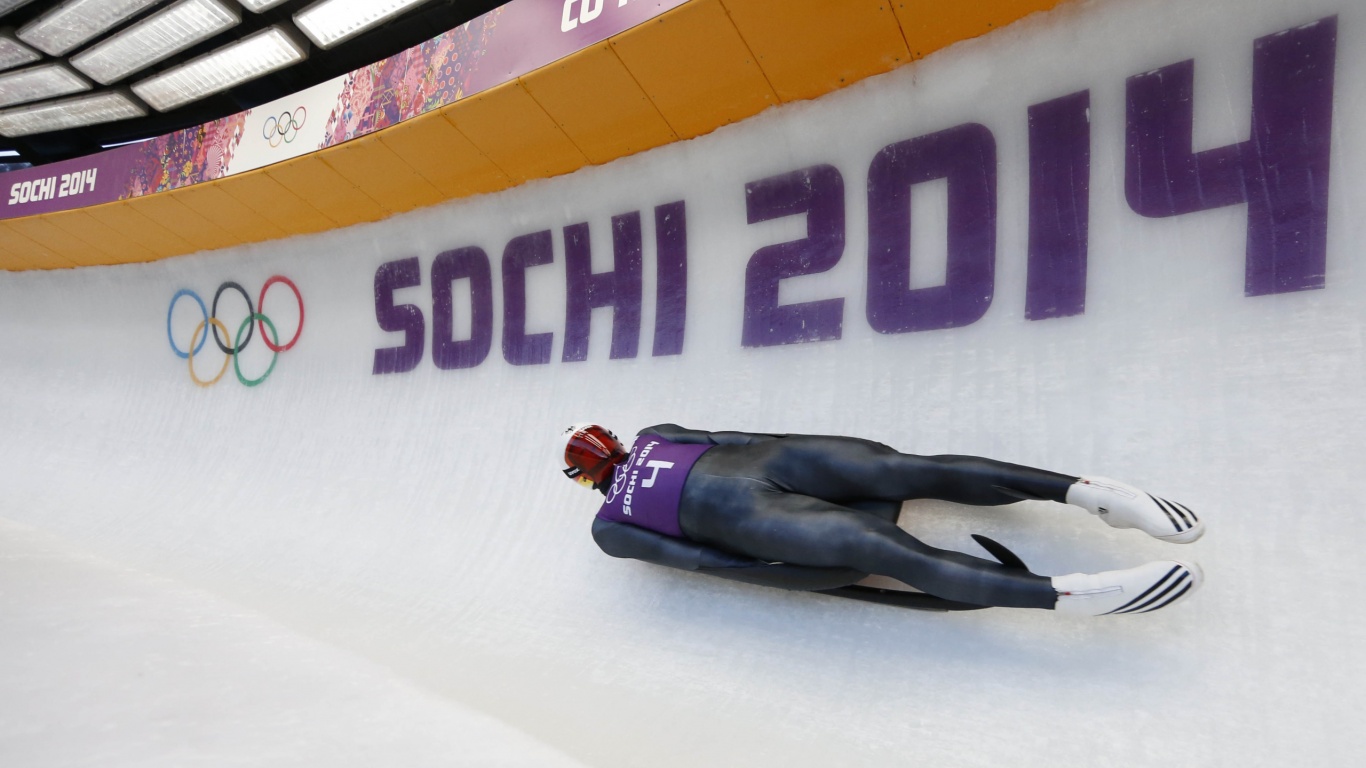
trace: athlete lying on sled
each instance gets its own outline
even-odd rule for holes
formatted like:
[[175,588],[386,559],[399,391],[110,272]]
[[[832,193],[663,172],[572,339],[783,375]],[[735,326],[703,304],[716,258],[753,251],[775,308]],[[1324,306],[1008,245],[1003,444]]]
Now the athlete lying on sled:
[[[1082,507],[1115,528],[1136,528],[1166,542],[1190,543],[1202,536],[1205,525],[1187,508],[1113,480],[1070,476],[978,457],[906,455],[875,442],[850,437],[707,432],[664,424],[642,430],[629,454],[613,433],[599,425],[574,425],[563,434],[565,475],[606,495],[591,532],[605,553],[761,585],[820,592],[932,610],[961,610],[995,606],[1048,609],[1083,615],[1142,613],[1169,606],[1194,593],[1203,579],[1197,565],[1176,561],[1158,561],[1126,570],[1047,577],[1031,573],[1013,553],[987,537],[973,536],[1000,563],[926,545],[896,525],[903,500],[932,499],[991,507],[1026,500],[1048,500]],[[892,577],[926,594],[852,586],[870,573]]]

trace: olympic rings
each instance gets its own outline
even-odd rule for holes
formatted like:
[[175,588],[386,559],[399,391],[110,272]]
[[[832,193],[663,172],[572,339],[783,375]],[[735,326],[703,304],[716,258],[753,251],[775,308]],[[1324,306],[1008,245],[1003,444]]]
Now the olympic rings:
[[263,138],[268,141],[272,148],[277,147],[282,143],[291,143],[298,135],[298,131],[306,124],[307,112],[305,107],[301,106],[292,111],[286,111],[277,117],[272,115],[266,118],[263,125]]
[[[291,289],[296,297],[299,309],[299,321],[295,334],[288,343],[280,346],[266,338],[264,324],[262,328],[262,339],[266,346],[275,352],[286,351],[292,348],[299,338],[304,324],[304,306],[301,294],[296,285],[287,277],[277,275],[270,278],[264,283],[257,301],[257,308],[260,312],[264,313],[264,303],[267,291],[270,286],[277,283],[282,283]],[[263,322],[268,323],[269,321],[262,317]],[[248,341],[252,334],[248,333]]]
[[[217,374],[213,379],[205,381],[198,378],[194,369],[194,356],[191,352],[187,357],[190,377],[195,384],[201,387],[207,387],[216,383],[226,373],[229,356],[225,355],[223,364]],[[221,328],[225,337],[228,333],[227,328],[215,317],[200,322],[192,335],[191,347],[195,346],[194,341],[205,328],[206,322],[216,328]],[[206,340],[209,334],[205,333],[204,337]]]
[[[244,288],[238,283],[229,281],[220,285],[216,292],[212,305],[212,316],[216,317],[219,300],[225,289],[234,289],[240,293],[247,304],[249,315],[257,311],[252,305],[250,297]],[[250,342],[252,334],[249,329],[245,343],[240,341],[238,345],[230,348],[219,337],[216,326],[212,331],[215,342],[224,355],[234,356],[240,349],[245,349],[246,343]],[[228,335],[225,329],[224,336]]]
[[[265,381],[273,372],[279,353],[292,349],[301,336],[305,315],[305,310],[301,292],[293,281],[281,275],[273,275],[263,284],[254,307],[246,289],[237,282],[226,281],[217,288],[210,310],[195,291],[181,288],[172,296],[167,315],[167,334],[172,352],[179,358],[187,360],[191,379],[199,386],[206,387],[214,384],[224,375],[231,357],[238,380],[245,386],[254,387]],[[278,332],[273,322],[264,312],[264,304],[269,287],[278,283],[284,284],[294,293],[298,306],[298,326],[287,343],[281,344]],[[201,310],[202,318],[192,334],[188,351],[181,351],[176,342],[172,326],[172,317],[177,304],[182,297],[192,298]],[[252,340],[256,324],[261,327],[261,340],[274,354],[265,372],[257,379],[248,379],[240,369],[240,356]],[[238,292],[247,305],[248,313],[234,336],[217,316],[219,300],[228,289]],[[198,377],[194,367],[194,359],[202,350],[209,336],[213,336],[218,347],[225,354],[223,365],[217,375],[207,381]],[[227,341],[232,341],[234,346],[228,346]]]
[[[237,344],[239,348],[244,345],[242,334],[245,330],[250,338],[252,330],[252,320],[256,319],[263,323],[278,342],[278,334],[272,322],[264,314],[254,313],[244,319],[237,333]],[[240,370],[240,357],[233,354],[234,369],[238,380],[247,387],[254,387],[263,382],[273,370],[279,353],[278,348],[273,353],[271,362],[266,371],[259,378],[252,380],[245,378]],[[266,333],[263,329],[263,340]],[[225,356],[225,369],[227,358]],[[270,342],[266,343],[270,346]]]
[[182,352],[176,346],[172,332],[171,323],[172,315],[177,301],[183,296],[189,296],[196,301],[203,315],[205,324],[209,319],[209,313],[202,300],[197,294],[187,289],[183,289],[176,292],[171,301],[167,316],[167,334],[173,352],[179,357],[184,359],[199,352],[207,338],[207,334],[200,342],[198,348],[194,348],[191,352]]

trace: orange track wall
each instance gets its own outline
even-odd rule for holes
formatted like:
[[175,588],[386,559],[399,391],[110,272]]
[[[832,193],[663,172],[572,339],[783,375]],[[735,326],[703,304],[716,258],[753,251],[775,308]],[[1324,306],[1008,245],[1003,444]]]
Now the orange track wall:
[[813,98],[1057,5],[1062,0],[848,0],[692,0],[660,17],[515,80],[371,135],[266,168],[168,192],[71,211],[0,221],[0,269],[21,270],[139,262],[367,222],[450,199],[495,191],[704,134],[780,103]]

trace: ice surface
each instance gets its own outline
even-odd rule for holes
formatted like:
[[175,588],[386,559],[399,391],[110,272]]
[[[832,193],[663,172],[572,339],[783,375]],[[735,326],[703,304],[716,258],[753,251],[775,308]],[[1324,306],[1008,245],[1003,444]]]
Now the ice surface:
[[5,692],[0,702],[0,759],[13,766],[188,766],[192,765],[445,766],[581,766],[500,722],[398,678],[376,664],[287,629],[259,613],[162,577],[119,566],[76,549],[53,535],[0,520],[0,672]]
[[[178,587],[128,586],[168,610],[212,614],[217,599],[289,627],[287,649],[267,640],[283,628],[229,621],[167,643],[202,643],[215,675],[242,664],[241,695],[221,710],[267,753],[293,749],[269,718],[274,692],[242,656],[258,636],[273,663],[298,663],[297,716],[308,733],[347,733],[309,707],[333,696],[327,668],[395,689],[423,732],[471,710],[494,717],[570,759],[597,766],[845,765],[1062,766],[1349,764],[1365,745],[1347,714],[1362,709],[1364,619],[1355,608],[1365,524],[1354,499],[1366,428],[1362,239],[1366,7],[1350,1],[1110,0],[1070,5],[814,102],[791,105],[690,142],[484,198],[430,208],[384,222],[144,266],[0,275],[0,517],[57,535],[74,546],[217,596],[184,597]],[[626,433],[665,420],[702,428],[858,434],[916,453],[966,453],[1128,481],[1202,512],[1210,534],[1185,549],[1107,528],[1079,511],[1038,503],[986,510],[920,503],[903,520],[929,543],[975,552],[971,532],[1002,540],[1042,574],[1101,570],[1179,554],[1201,562],[1208,583],[1190,603],[1141,618],[1081,621],[1028,610],[932,615],[712,581],[601,555],[587,534],[595,502],[555,472],[551,447],[560,427],[590,418]],[[1157,220],[1135,215],[1124,197],[1125,78],[1193,57],[1198,149],[1246,140],[1249,103],[1249,87],[1253,40],[1337,14],[1338,28],[1327,278],[1322,290],[1244,297],[1245,205]],[[986,125],[996,142],[998,201],[994,297],[984,317],[962,328],[886,335],[866,323],[868,165],[883,146],[966,123]],[[841,262],[825,274],[782,282],[783,303],[844,298],[840,339],[765,348],[742,347],[746,265],[756,249],[805,234],[799,217],[747,224],[745,184],[822,163],[843,175],[845,243]],[[1029,168],[1027,107],[1089,88],[1091,136],[1089,267],[1085,314],[1042,321],[1025,320]],[[195,387],[167,344],[167,305],[177,289],[192,288],[207,300],[225,279],[255,294],[272,274],[288,275],[305,296],[306,328],[261,386]],[[609,360],[612,310],[595,309],[587,361],[560,363],[565,331],[564,226],[589,222],[595,270],[611,268],[612,216],[642,211],[645,286],[638,356]],[[442,371],[433,364],[432,263],[439,253],[474,244],[491,263],[493,349],[478,367]],[[686,200],[689,281],[685,353],[653,358],[656,205]],[[52,684],[0,685],[4,711],[108,718],[120,697],[84,686],[80,670],[100,666],[71,642],[43,649]],[[549,364],[519,366],[504,361],[503,247],[515,236],[551,229],[555,264],[527,269],[526,332],[554,334]],[[417,256],[422,284],[395,291],[394,302],[419,306],[427,326],[421,363],[411,372],[372,376],[375,350],[404,343],[376,322],[375,273],[383,263]],[[49,601],[73,632],[118,632],[107,608],[70,603],[57,587],[5,579],[3,597],[31,613]],[[169,726],[151,717],[124,729],[117,745],[154,763],[171,761]],[[42,626],[0,614],[6,645],[42,645]],[[272,287],[266,311],[287,335],[296,326],[289,291]],[[468,279],[455,281],[455,340],[470,332]],[[165,679],[142,683],[149,706],[187,694]],[[183,348],[199,312],[179,305],[170,323]],[[944,215],[943,188],[931,184],[915,215]],[[271,359],[258,345],[242,355],[243,371],[255,376]],[[199,740],[184,763],[230,764]],[[195,369],[208,377],[223,359],[209,341]],[[64,764],[55,746],[23,764]],[[243,308],[231,303],[224,320],[235,331]],[[916,286],[944,273],[920,264]],[[65,569],[60,558],[33,571],[40,576]],[[120,640],[124,660],[141,647]]]

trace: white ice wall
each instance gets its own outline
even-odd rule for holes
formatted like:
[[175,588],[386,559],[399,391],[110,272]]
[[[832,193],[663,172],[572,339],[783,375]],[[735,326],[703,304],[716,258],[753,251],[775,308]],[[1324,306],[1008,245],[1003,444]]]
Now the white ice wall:
[[[1366,170],[1366,6],[1351,1],[1111,0],[1073,4],[811,103],[786,106],[715,134],[549,181],[344,230],[141,266],[0,275],[0,517],[46,530],[104,555],[206,588],[380,664],[445,699],[495,716],[567,755],[590,765],[1346,765],[1363,745],[1349,714],[1365,706],[1357,587],[1366,576],[1358,543],[1366,532],[1355,496],[1366,424],[1361,181]],[[557,476],[550,454],[558,428],[587,417],[628,432],[664,420],[702,428],[858,434],[918,453],[972,453],[1064,471],[1118,476],[1196,508],[1210,524],[1205,540],[1180,550],[1048,504],[985,510],[930,504],[912,506],[902,523],[931,543],[973,551],[973,531],[1007,542],[1039,573],[1099,570],[1179,554],[1199,560],[1209,576],[1203,593],[1179,608],[1137,618],[1080,622],[1031,611],[926,614],[734,585],[602,556],[587,534],[595,500]],[[1196,149],[1248,139],[1253,39],[1338,16],[1328,260],[1324,289],[1248,298],[1243,294],[1246,206],[1154,220],[1132,213],[1124,197],[1125,78],[1194,57]],[[881,147],[966,122],[991,129],[999,158],[995,297],[984,317],[968,327],[884,336],[865,319],[868,166]],[[845,182],[846,244],[840,264],[822,275],[783,281],[783,303],[844,297],[842,339],[764,348],[742,347],[745,264],[757,248],[803,235],[801,217],[747,225],[745,183],[820,163],[838,168]],[[1041,321],[1025,320],[1029,106],[1089,88],[1091,101],[1090,252],[1085,314]],[[275,273],[291,277],[305,297],[306,328],[263,385],[196,388],[166,342],[167,306],[177,289],[192,288],[207,300],[228,279],[255,293]],[[560,363],[565,311],[563,226],[590,223],[597,269],[610,268],[610,217],[643,211],[646,295],[639,357],[609,360],[611,310],[595,310],[588,361]],[[477,245],[493,260],[494,350],[477,368],[439,371],[431,360],[431,264],[438,252]],[[501,359],[501,254],[509,239],[542,229],[554,232],[555,264],[528,270],[528,331],[555,333],[550,364],[514,367]],[[689,280],[685,353],[652,358],[655,205],[686,201]],[[376,324],[374,278],[381,263],[416,256],[424,281],[395,295],[425,313],[428,348],[415,371],[372,376],[373,351],[402,342]],[[944,186],[917,187],[914,283],[943,280]],[[285,334],[295,325],[289,292],[273,287],[267,309]],[[171,328],[184,347],[198,313],[181,301]],[[229,293],[220,312],[235,331],[244,310]],[[249,374],[267,364],[258,344],[241,361]],[[201,376],[223,358],[205,350]]]

